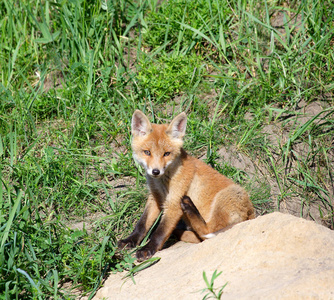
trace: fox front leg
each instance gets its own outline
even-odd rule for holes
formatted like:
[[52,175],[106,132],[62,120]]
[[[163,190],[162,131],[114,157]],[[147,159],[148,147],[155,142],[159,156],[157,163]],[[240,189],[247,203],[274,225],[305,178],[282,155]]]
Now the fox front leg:
[[182,209],[173,212],[166,210],[169,212],[163,215],[161,221],[157,228],[153,233],[149,241],[146,245],[136,252],[136,256],[138,261],[142,261],[151,257],[158,251],[162,248],[164,244],[171,234],[176,227],[182,216]]
[[118,244],[118,248],[122,249],[126,247],[127,248],[133,248],[138,245],[143,239],[157,218],[161,210],[160,209],[157,203],[153,198],[154,197],[149,197],[148,201],[147,202],[143,213],[140,219],[136,225],[134,230],[130,235],[130,236],[126,238],[119,241]]

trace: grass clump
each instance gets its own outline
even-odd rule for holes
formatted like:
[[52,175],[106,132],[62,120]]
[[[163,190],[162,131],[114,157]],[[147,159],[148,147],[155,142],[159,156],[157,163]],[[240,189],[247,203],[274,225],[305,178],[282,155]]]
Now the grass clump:
[[[62,284],[70,278],[75,278],[74,282],[84,282],[87,288],[93,287],[99,274],[108,260],[105,250],[109,252],[112,246],[112,241],[108,240],[98,244],[89,238],[86,231],[73,231],[64,226],[60,218],[51,212],[46,216],[47,207],[36,207],[36,203],[30,203],[33,201],[28,193],[24,196],[21,190],[1,189],[1,196],[7,198],[6,203],[2,202],[1,211],[1,226],[4,230],[1,241],[1,276],[0,285],[4,299],[17,298],[42,298],[48,295],[61,295],[67,299],[70,297],[69,292],[61,289]],[[81,271],[73,273],[72,268]],[[7,215],[10,219],[3,219]]]
[[199,51],[208,51],[208,45],[203,36],[218,38],[221,33],[228,27],[232,12],[231,8],[226,2],[220,1],[211,1],[201,0],[197,1],[175,0],[161,3],[158,9],[147,14],[146,20],[148,28],[143,31],[143,38],[145,43],[151,47],[156,48],[160,46],[165,46],[166,50],[173,49],[177,44],[177,48],[189,51],[194,48]]
[[147,93],[162,101],[168,99],[173,98],[176,96],[191,90],[193,86],[197,86],[201,80],[203,71],[202,59],[196,55],[186,56],[170,56],[164,55],[154,61],[145,60],[140,63],[140,67],[138,75],[138,82]]

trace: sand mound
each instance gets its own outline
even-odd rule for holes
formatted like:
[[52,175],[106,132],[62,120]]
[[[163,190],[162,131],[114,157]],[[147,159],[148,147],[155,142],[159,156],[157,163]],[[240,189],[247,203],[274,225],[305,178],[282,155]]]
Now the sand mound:
[[136,284],[129,280],[122,280],[125,274],[121,273],[111,275],[97,293],[94,299],[202,299],[205,294],[200,291],[206,287],[202,274],[204,270],[209,279],[215,270],[223,272],[216,280],[214,286],[218,288],[222,286],[227,282],[222,299],[334,299],[334,232],[313,222],[280,213],[272,213],[237,225],[214,238],[198,244],[189,244],[180,242],[169,248],[159,252],[155,255],[162,258],[159,262],[147,269],[140,272],[134,277]]

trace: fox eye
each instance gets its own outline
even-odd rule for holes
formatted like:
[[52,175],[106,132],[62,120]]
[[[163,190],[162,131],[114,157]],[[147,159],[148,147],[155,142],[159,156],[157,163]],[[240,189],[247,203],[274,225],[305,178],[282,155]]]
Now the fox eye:
[[152,153],[148,150],[145,150],[143,151],[145,155],[150,156],[151,154]]
[[165,152],[163,156],[166,157],[170,155],[170,152]]

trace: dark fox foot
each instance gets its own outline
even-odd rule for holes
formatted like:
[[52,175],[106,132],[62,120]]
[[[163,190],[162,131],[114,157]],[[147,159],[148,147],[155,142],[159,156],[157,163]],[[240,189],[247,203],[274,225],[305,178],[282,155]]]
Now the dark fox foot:
[[192,219],[194,218],[201,221],[204,224],[206,224],[205,221],[196,207],[190,198],[191,197],[185,196],[183,196],[181,200],[181,206],[183,213]]
[[136,256],[138,261],[141,262],[152,257],[157,251],[156,247],[154,246],[149,243],[142,248],[136,252]]
[[181,205],[182,211],[186,214],[191,215],[195,215],[200,216],[200,214],[198,210],[190,198],[191,197],[185,196],[183,196],[181,200]]
[[130,238],[123,239],[119,241],[118,242],[118,248],[121,249],[125,249],[123,248],[130,249],[136,247],[137,244],[135,240],[129,237]]

